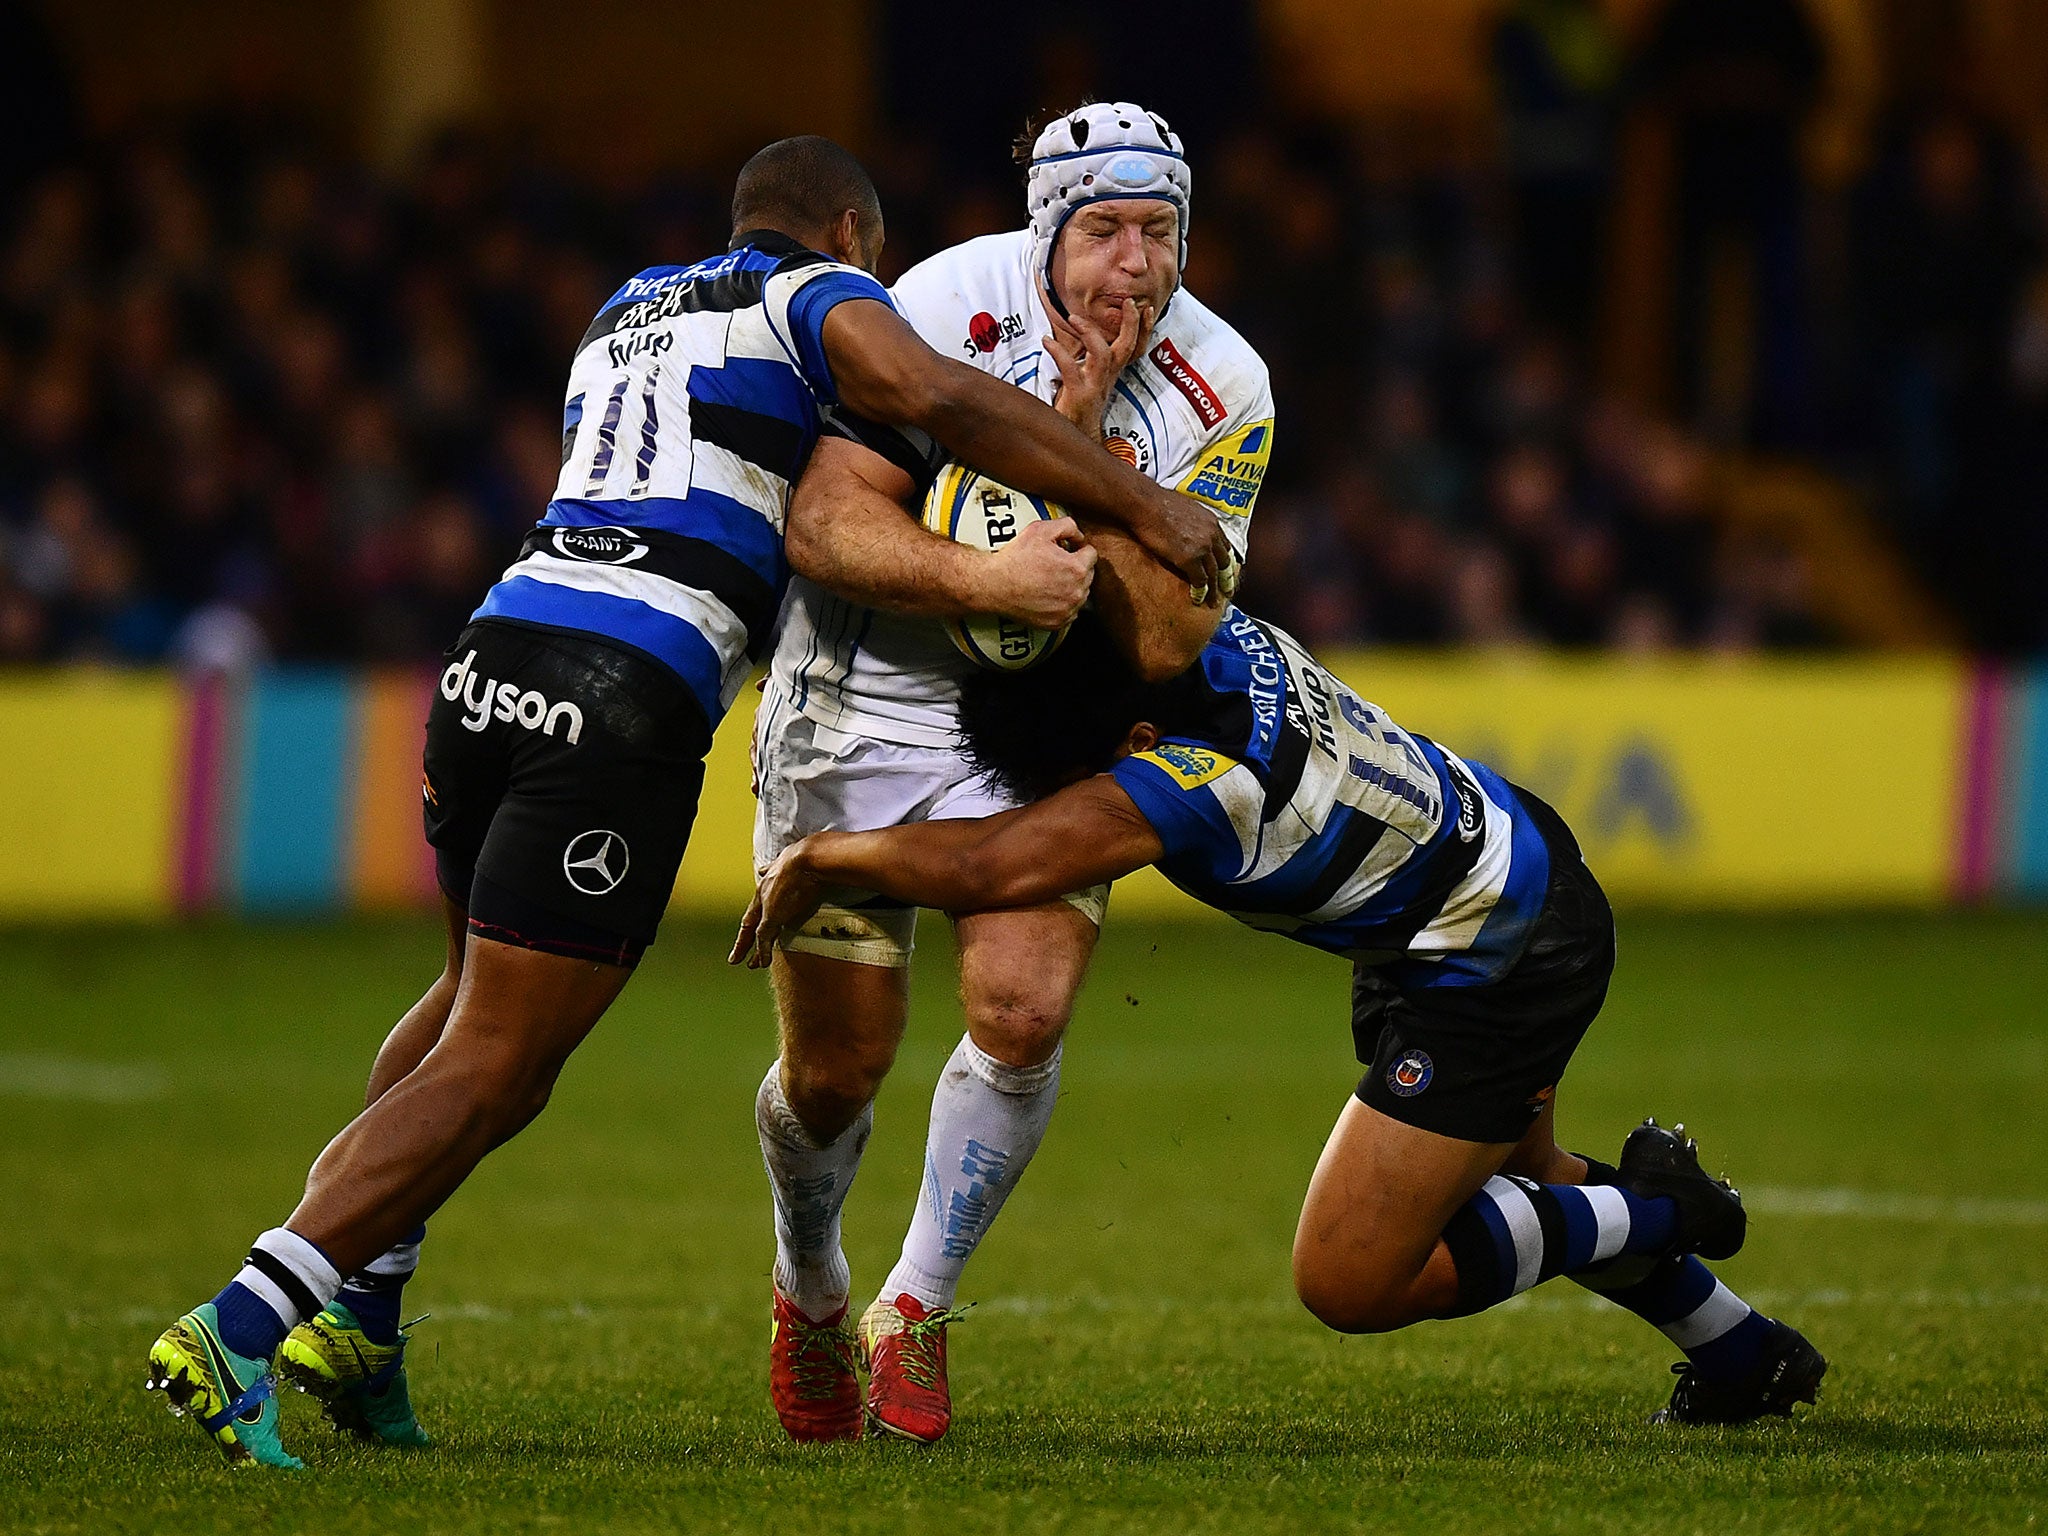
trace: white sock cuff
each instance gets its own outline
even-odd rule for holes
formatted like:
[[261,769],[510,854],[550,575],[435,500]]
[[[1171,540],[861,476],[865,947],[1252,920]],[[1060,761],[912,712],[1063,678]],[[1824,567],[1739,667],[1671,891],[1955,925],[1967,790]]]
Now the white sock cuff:
[[235,1283],[249,1291],[289,1327],[306,1320],[300,1305],[267,1276],[252,1265],[246,1265],[235,1275]]
[[364,1268],[363,1273],[388,1277],[409,1276],[415,1272],[418,1266],[421,1245],[416,1242],[396,1245]]
[[970,1036],[963,1035],[957,1055],[969,1072],[978,1080],[997,1092],[1020,1097],[1035,1095],[1057,1080],[1063,1053],[1063,1042],[1045,1062],[1028,1067],[1016,1067],[995,1058],[977,1046]]
[[871,1101],[846,1129],[830,1140],[819,1141],[803,1123],[789,1104],[782,1083],[782,1061],[779,1057],[770,1066],[757,1094],[757,1126],[761,1134],[788,1148],[803,1152],[821,1152],[840,1145],[850,1136],[865,1136],[872,1127],[875,1107]]
[[342,1277],[326,1255],[317,1245],[283,1226],[263,1233],[252,1246],[269,1254],[290,1269],[307,1288],[323,1298],[323,1304],[339,1291]]
[[253,1243],[245,1267],[236,1279],[289,1324],[315,1314],[333,1300],[341,1288],[343,1278],[317,1245],[281,1226],[261,1234]]
[[899,1294],[908,1293],[929,1310],[949,1309],[956,1301],[959,1282],[958,1273],[950,1277],[934,1275],[917,1264],[906,1255],[899,1260],[886,1279],[880,1299],[892,1304]]
[[1752,1309],[1717,1279],[1712,1293],[1694,1311],[1663,1326],[1662,1330],[1670,1340],[1682,1349],[1693,1350],[1713,1341],[1743,1322]]
[[1492,1201],[1508,1230],[1516,1262],[1516,1276],[1511,1294],[1519,1294],[1538,1284],[1544,1255],[1543,1229],[1536,1208],[1523,1188],[1506,1176],[1494,1175],[1481,1188],[1480,1195]]
[[1631,1228],[1631,1218],[1627,1202],[1620,1190],[1609,1186],[1581,1186],[1579,1190],[1594,1214],[1597,1234],[1595,1248],[1589,1263],[1603,1262],[1619,1254],[1627,1241]]

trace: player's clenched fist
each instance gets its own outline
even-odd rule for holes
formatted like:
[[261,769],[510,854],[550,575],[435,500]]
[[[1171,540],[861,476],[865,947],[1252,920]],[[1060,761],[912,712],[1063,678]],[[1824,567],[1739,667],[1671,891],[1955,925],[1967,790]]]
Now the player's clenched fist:
[[1028,520],[1014,539],[985,562],[986,584],[978,611],[1016,619],[1041,629],[1058,630],[1074,617],[1090,593],[1098,555],[1071,516],[1046,521]]

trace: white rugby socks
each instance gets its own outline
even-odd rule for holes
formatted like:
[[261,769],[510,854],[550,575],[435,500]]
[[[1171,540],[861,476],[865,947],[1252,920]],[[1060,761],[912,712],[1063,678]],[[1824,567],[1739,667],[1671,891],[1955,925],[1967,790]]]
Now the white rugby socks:
[[889,1300],[906,1291],[929,1309],[952,1306],[963,1268],[1042,1141],[1056,1103],[1061,1051],[1040,1065],[1018,1069],[994,1059],[964,1036],[942,1073],[933,1101],[922,1190],[900,1258],[881,1292]]
[[765,1166],[773,1195],[777,1253],[774,1272],[775,1286],[810,1319],[823,1322],[849,1300],[850,1269],[841,1244],[841,1213],[873,1126],[872,1104],[837,1138],[820,1146],[790,1108],[782,1087],[780,1058],[770,1067],[757,1096],[757,1123]]

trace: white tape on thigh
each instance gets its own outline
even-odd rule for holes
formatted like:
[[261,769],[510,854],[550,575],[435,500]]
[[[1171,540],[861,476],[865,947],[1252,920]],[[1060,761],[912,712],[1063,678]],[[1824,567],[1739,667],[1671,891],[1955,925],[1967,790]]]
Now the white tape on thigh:
[[901,968],[909,965],[914,949],[916,909],[904,908],[855,909],[824,904],[805,924],[781,941],[782,949],[873,966]]
[[1064,895],[1061,899],[1077,910],[1099,929],[1104,921],[1111,885],[1104,883]]

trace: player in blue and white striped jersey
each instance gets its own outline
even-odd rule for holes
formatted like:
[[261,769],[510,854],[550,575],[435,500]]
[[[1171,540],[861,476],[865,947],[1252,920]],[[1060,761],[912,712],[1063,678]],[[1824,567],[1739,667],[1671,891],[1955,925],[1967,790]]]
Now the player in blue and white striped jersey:
[[1615,957],[1612,915],[1567,826],[1545,803],[1486,768],[1397,725],[1276,628],[1232,608],[1194,667],[1168,684],[1141,685],[1087,621],[1037,670],[970,680],[960,702],[967,753],[1028,806],[983,819],[811,836],[787,850],[766,873],[732,956],[760,966],[831,888],[853,886],[952,911],[1006,909],[1151,864],[1201,902],[1354,963],[1352,1035],[1367,1072],[1332,1133],[1309,1190],[1293,1252],[1297,1291],[1315,1315],[1344,1332],[1376,1332],[1481,1310],[1559,1274],[1574,1278],[1656,1323],[1689,1356],[1667,1414],[1680,1422],[1737,1422],[1811,1401],[1827,1364],[1798,1333],[1741,1303],[1700,1261],[1733,1255],[1747,1231],[1739,1195],[1701,1171],[1691,1142],[1647,1122],[1629,1135],[1616,1168],[1560,1150],[1553,1137],[1556,1085],[1605,996]]
[[892,299],[871,274],[882,236],[878,210],[869,223],[832,234],[841,261],[776,228],[741,229],[728,253],[693,265],[651,268],[628,280],[604,305],[581,341],[569,375],[560,478],[541,522],[473,617],[602,637],[655,659],[681,678],[714,728],[768,643],[790,574],[781,539],[791,492],[836,407],[875,422],[918,429],[964,460],[1010,480],[1083,510],[1102,505],[1170,564],[1185,566],[1198,581],[1231,553],[1212,519],[1138,474],[1107,476],[1089,459],[1044,431],[1051,412],[1027,412],[983,373],[935,355],[896,314]]
[[[288,1222],[259,1236],[232,1283],[167,1328],[150,1351],[149,1379],[231,1459],[297,1466],[278,1438],[273,1366],[324,1399],[338,1424],[380,1443],[424,1444],[406,1394],[398,1307],[427,1219],[485,1156],[539,1113],[564,1062],[617,996],[660,923],[689,837],[710,737],[769,638],[788,575],[782,536],[791,492],[834,408],[922,433],[1009,483],[1114,520],[1193,581],[1214,581],[1230,549],[1210,512],[1110,458],[1051,408],[921,342],[871,274],[884,238],[878,197],[859,162],[828,140],[801,137],[771,145],[748,162],[735,189],[731,249],[702,263],[643,271],[609,300],[580,344],[570,373],[561,478],[540,522],[450,651],[428,719],[422,794],[448,925],[446,970],[388,1037],[371,1075],[367,1107],[323,1151]],[[1063,624],[1088,595],[1095,553],[1061,544],[1077,525],[1042,524],[997,556],[968,550],[904,520],[860,539],[929,545],[926,602]],[[799,1369],[812,1351],[839,1358],[847,1342],[829,1326],[779,1335],[778,1360]],[[228,1125],[218,1155],[236,1155]]]

